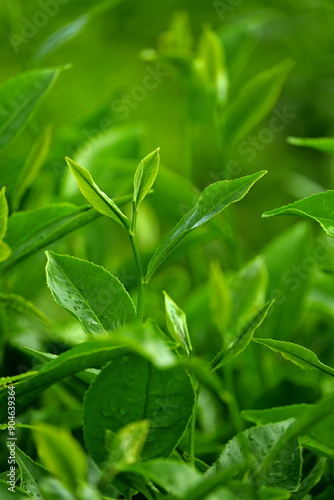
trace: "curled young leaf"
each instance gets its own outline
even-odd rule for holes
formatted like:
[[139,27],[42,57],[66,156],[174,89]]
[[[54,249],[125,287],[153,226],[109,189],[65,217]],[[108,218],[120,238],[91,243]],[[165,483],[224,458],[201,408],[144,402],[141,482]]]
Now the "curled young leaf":
[[123,213],[113,200],[108,197],[103,191],[101,191],[94,181],[90,173],[85,169],[66,156],[66,161],[72,173],[76,179],[80,190],[83,195],[93,208],[102,214],[110,218],[124,227],[129,228],[130,224],[128,218]]
[[157,149],[145,157],[139,164],[135,174],[134,181],[134,188],[133,201],[136,211],[139,205],[147,195],[153,185],[157,175],[159,167],[160,159],[160,153],[159,155],[160,148]]

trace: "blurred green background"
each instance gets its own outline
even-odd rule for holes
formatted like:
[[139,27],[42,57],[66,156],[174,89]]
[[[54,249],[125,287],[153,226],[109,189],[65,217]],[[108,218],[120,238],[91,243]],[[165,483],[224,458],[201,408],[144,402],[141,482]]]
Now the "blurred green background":
[[[0,183],[6,185],[9,199],[18,174],[34,142],[47,125],[53,126],[53,140],[50,154],[39,176],[24,197],[20,209],[38,208],[48,203],[66,201],[84,205],[84,200],[66,171],[64,158],[67,154],[92,171],[100,187],[112,196],[130,192],[133,173],[140,159],[156,147],[161,146],[162,169],[153,194],[144,204],[139,222],[141,248],[146,262],[161,238],[196,201],[198,193],[209,183],[225,178],[225,161],[237,165],[236,177],[265,169],[269,172],[236,208],[235,213],[239,257],[234,261],[233,249],[226,253],[217,228],[209,234],[204,230],[190,236],[154,279],[149,293],[147,313],[163,323],[162,289],[166,289],[192,316],[191,322],[200,347],[205,332],[201,307],[211,260],[217,258],[228,275],[261,252],[267,243],[296,221],[290,218],[260,219],[262,212],[332,187],[333,167],[331,158],[321,153],[287,144],[286,139],[289,135],[317,137],[333,135],[334,97],[334,4],[330,0],[280,1],[231,0],[223,2],[161,0],[156,3],[130,0],[102,2],[67,0],[3,0],[0,4],[1,28],[1,84],[23,71],[39,67],[71,66],[63,72],[29,125],[0,155]],[[161,49],[171,36],[167,32],[171,23],[184,22],[187,15],[192,36],[183,32],[185,46],[193,40],[191,51],[195,52],[203,26],[210,26],[219,36],[225,48],[227,70],[231,78],[229,93],[233,97],[250,78],[287,58],[295,61],[275,108],[245,140],[258,140],[251,154],[236,149],[230,157],[220,150],[214,132],[214,116],[209,111],[201,116],[201,109],[206,106],[197,95],[189,96],[182,72],[151,59],[153,49]],[[38,304],[53,320],[55,329],[51,332],[25,318],[12,325],[12,344],[40,348],[57,338],[66,343],[74,342],[79,328],[67,313],[54,304],[45,284],[45,255],[41,251],[18,268],[6,282],[7,289],[23,295]],[[85,227],[50,248],[90,260],[107,268],[120,279],[130,291],[135,293],[135,271],[129,245],[121,230],[109,221],[101,220],[96,224]],[[41,47],[45,49],[48,37],[67,25],[68,41],[41,59]],[[272,117],[288,112],[288,122],[269,139],[262,130],[269,127]],[[191,128],[188,114],[189,98],[200,117]],[[178,177],[187,173],[187,181]],[[148,89],[148,75],[153,75]],[[321,346],[325,352],[327,340]]]

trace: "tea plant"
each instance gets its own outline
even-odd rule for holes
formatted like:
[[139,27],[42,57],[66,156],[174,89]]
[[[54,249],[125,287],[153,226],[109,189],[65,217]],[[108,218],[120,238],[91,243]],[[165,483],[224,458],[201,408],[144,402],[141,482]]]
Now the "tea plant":
[[[0,298],[2,360],[4,367],[0,390],[4,471],[0,476],[1,498],[33,498],[74,500],[130,498],[195,500],[244,499],[330,499],[333,493],[334,419],[333,364],[308,327],[318,328],[318,313],[332,315],[332,250],[329,237],[313,240],[307,224],[292,226],[249,261],[244,260],[234,213],[248,193],[259,191],[266,169],[245,175],[235,175],[233,156],[238,146],[274,107],[292,64],[288,59],[237,87],[237,62],[228,67],[220,37],[206,25],[196,48],[184,14],[175,17],[158,50],[143,51],[143,58],[167,65],[185,89],[185,155],[181,160],[182,176],[160,165],[160,147],[137,162],[137,131],[126,127],[102,131],[84,155],[82,148],[66,159],[68,171],[54,169],[62,180],[52,203],[38,203],[39,177],[52,145],[52,131],[48,125],[38,135],[15,181],[0,190],[0,272],[2,279]],[[0,150],[4,150],[26,126],[36,133],[34,113],[66,67],[28,70],[0,87]],[[213,128],[222,178],[199,190],[192,183],[197,127],[205,127],[209,119]],[[333,191],[325,191],[262,214],[265,218],[277,215],[296,215],[317,221],[327,236],[334,237]],[[46,251],[46,284],[57,306],[44,306],[65,318],[53,323],[26,294],[39,276],[43,247]],[[55,32],[36,52],[31,60],[39,62],[68,41],[68,29]],[[333,139],[289,139],[290,143],[333,154]],[[70,31],[74,37],[100,11],[99,7]],[[153,223],[161,218],[162,236],[156,234]],[[5,361],[14,353],[18,361],[14,369]],[[36,196],[29,209],[25,209],[30,191]],[[85,206],[62,200],[77,201],[80,190]],[[77,323],[66,326],[70,314]],[[115,2],[102,2],[102,11]],[[29,281],[20,293],[20,281]],[[278,352],[291,365],[273,355]],[[58,139],[57,148],[62,149],[63,140]]]

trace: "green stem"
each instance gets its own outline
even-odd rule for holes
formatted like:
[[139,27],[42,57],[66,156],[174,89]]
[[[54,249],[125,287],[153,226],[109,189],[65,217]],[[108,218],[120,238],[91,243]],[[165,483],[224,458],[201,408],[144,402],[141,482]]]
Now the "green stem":
[[195,390],[195,401],[194,408],[189,428],[189,464],[193,467],[195,467],[195,430],[196,426],[197,408],[199,392],[200,385],[198,384],[196,389]]
[[235,429],[237,433],[244,431],[244,426],[243,421],[240,415],[240,411],[239,406],[237,400],[235,396],[235,390],[233,376],[233,370],[231,366],[227,364],[223,368],[225,380],[225,384],[228,394],[228,402],[227,402],[231,420]]
[[143,318],[144,308],[144,300],[146,288],[146,284],[144,281],[143,271],[141,259],[136,237],[135,235],[136,231],[137,216],[137,212],[134,202],[133,204],[133,213],[132,218],[131,227],[128,232],[132,248],[136,266],[137,274],[138,285],[137,300],[137,315],[136,313],[137,321],[141,322]]

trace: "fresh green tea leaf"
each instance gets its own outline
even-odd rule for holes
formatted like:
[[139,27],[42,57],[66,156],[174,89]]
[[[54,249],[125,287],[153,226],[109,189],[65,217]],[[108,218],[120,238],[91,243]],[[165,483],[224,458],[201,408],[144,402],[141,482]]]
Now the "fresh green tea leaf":
[[334,237],[334,190],[329,190],[325,192],[316,194],[310,197],[302,199],[285,206],[264,213],[261,217],[269,217],[277,215],[294,215],[307,218],[310,218],[318,222],[329,237]]
[[333,155],[334,153],[334,138],[327,137],[321,138],[306,138],[288,137],[287,142],[292,145],[311,148],[321,152]]
[[225,61],[224,47],[221,40],[216,33],[209,28],[205,26],[199,44],[199,50],[197,63],[197,68],[209,92],[213,92],[217,100],[220,105],[225,104],[227,97],[229,83]]
[[184,463],[172,460],[160,459],[154,459],[150,460],[144,461],[126,469],[128,472],[138,474],[144,479],[148,479],[161,488],[165,490],[170,494],[174,495],[178,498],[188,491],[190,485],[193,487],[201,481],[202,475],[197,472],[194,468]]
[[265,460],[278,441],[282,439],[283,446],[275,461],[271,462],[268,466],[266,474],[257,484],[272,487],[276,487],[291,491],[296,491],[300,483],[302,459],[301,456],[301,449],[296,438],[292,440],[288,441],[284,439],[286,433],[294,422],[294,419],[258,427],[253,427],[236,435],[225,445],[219,458],[209,470],[209,474],[214,474],[221,470],[242,463],[248,464],[249,480],[255,479]]
[[111,199],[103,192],[99,188],[95,183],[90,173],[85,169],[70,159],[66,158],[67,163],[72,173],[76,179],[80,190],[86,199],[95,210],[117,222],[125,228],[129,228],[129,220],[122,212],[113,200]]
[[16,461],[18,466],[20,470],[21,488],[30,495],[38,499],[41,495],[40,486],[41,479],[49,476],[49,471],[33,460],[24,453],[20,448],[16,447]]
[[148,265],[146,280],[149,280],[155,271],[175,247],[189,232],[203,224],[219,213],[232,203],[236,202],[243,198],[256,181],[260,179],[267,171],[261,171],[238,179],[226,181],[220,181],[210,185],[203,191],[195,207],[184,216],[179,222],[167,235],[161,242]]
[[102,332],[107,333],[135,320],[135,308],[131,298],[120,281],[106,270],[92,263],[73,257],[47,252],[48,261],[46,269],[48,285],[56,302],[77,317],[86,333],[92,334]]
[[0,293],[0,304],[2,303],[4,305],[5,309],[14,311],[19,314],[24,314],[35,317],[46,324],[50,326],[50,321],[42,311],[30,301],[18,295],[14,294],[10,294]]
[[273,240],[263,251],[264,262],[268,272],[267,299],[275,299],[275,303],[269,312],[266,320],[261,327],[261,337],[290,340],[300,321],[306,298],[312,285],[316,262],[309,226],[303,222],[289,228]]
[[11,248],[4,242],[0,242],[0,263],[6,261],[9,257],[11,254]]
[[210,270],[210,306],[215,324],[220,331],[224,333],[230,321],[232,309],[232,298],[229,284],[220,266],[218,261],[216,261],[211,263]]
[[310,492],[320,481],[325,471],[326,464],[327,460],[326,458],[320,458],[306,477],[303,480],[298,490],[294,496],[294,500],[301,500],[305,499],[306,494]]
[[290,58],[257,75],[252,79],[246,83],[237,96],[228,107],[226,111],[226,115],[224,119],[223,134],[224,143],[229,146],[235,146],[258,124],[265,118],[275,104],[280,94],[283,85],[294,63]]
[[192,350],[192,347],[187,325],[186,315],[168,295],[166,292],[164,292],[165,302],[166,323],[169,332],[178,345],[183,347],[183,348],[189,355]]
[[41,100],[50,89],[58,77],[60,69],[41,69],[24,73],[8,81],[0,87],[0,151],[11,141],[24,126],[37,108]]
[[162,456],[168,457],[186,430],[193,411],[194,401],[194,391],[189,377],[182,367],[174,367],[163,370],[159,370],[147,360],[139,356],[131,354],[114,360],[103,369],[90,387],[85,396],[83,421],[86,446],[94,461],[98,464],[104,463],[107,458],[107,452],[105,448],[105,433],[106,429],[116,432],[123,426],[144,419],[148,419],[150,423],[150,430],[142,455],[144,459]]
[[50,149],[52,128],[48,126],[35,143],[20,173],[16,183],[12,205],[14,211],[18,210],[22,197],[37,176],[45,161]]
[[232,307],[231,315],[227,330],[224,336],[227,340],[233,341],[240,332],[240,327],[249,320],[254,311],[262,306],[266,300],[266,294],[268,282],[268,272],[262,256],[259,256],[245,265],[242,269],[232,276],[229,284],[230,288]]
[[10,257],[7,261],[0,265],[0,273],[7,271],[22,260],[33,254],[42,248],[80,227],[98,218],[101,215],[86,206],[78,207],[65,203],[46,206],[39,209],[20,212],[11,215],[8,220],[8,227],[6,235],[6,241],[12,249],[12,253]]
[[106,431],[106,448],[108,453],[107,468],[111,466],[116,469],[121,470],[125,467],[134,464],[140,460],[142,451],[148,435],[150,427],[150,422],[147,420],[143,420],[131,423],[123,427],[116,433],[109,430]]
[[267,347],[275,352],[279,353],[286,359],[294,363],[303,369],[308,370],[317,369],[334,377],[334,369],[320,362],[318,358],[315,353],[308,349],[300,345],[288,342],[271,339],[263,339],[253,338],[253,341]]
[[2,187],[1,191],[0,192],[0,241],[3,239],[5,235],[7,230],[8,212],[8,204],[6,198],[5,191],[5,187]]
[[33,433],[38,453],[48,470],[52,471],[56,477],[60,478],[67,488],[75,492],[79,483],[86,480],[87,472],[87,462],[85,453],[78,441],[74,439],[70,433],[64,429],[54,427],[44,423],[39,423],[38,426],[34,426]]
[[212,361],[212,367],[215,371],[222,366],[229,362],[237,356],[243,351],[244,351],[252,339],[255,331],[262,323],[267,315],[270,308],[274,302],[274,300],[271,300],[263,305],[251,318],[243,327],[237,338],[227,347],[218,353]]
[[148,155],[140,162],[135,174],[134,181],[134,187],[133,202],[136,210],[138,210],[138,206],[143,200],[146,196],[152,187],[156,178],[158,172],[160,161],[160,148],[158,148]]

